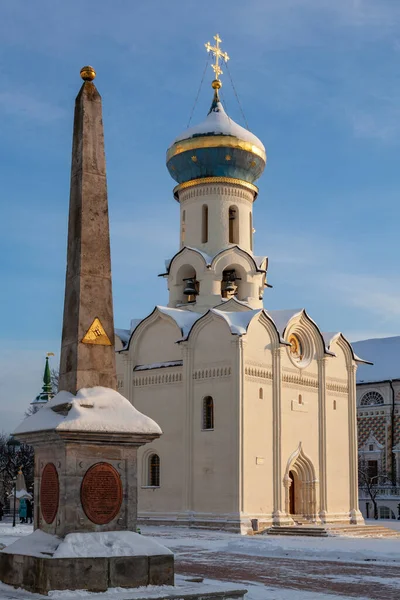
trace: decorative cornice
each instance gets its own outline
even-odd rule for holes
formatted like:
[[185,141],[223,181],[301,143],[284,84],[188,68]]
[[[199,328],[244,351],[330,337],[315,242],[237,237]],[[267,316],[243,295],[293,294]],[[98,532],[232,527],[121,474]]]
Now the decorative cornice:
[[147,376],[139,376],[134,373],[133,383],[133,387],[138,387],[150,385],[162,385],[173,384],[182,382],[182,373],[176,373],[162,374]]
[[249,366],[245,366],[245,375],[250,377],[264,379],[272,380],[273,378],[272,367],[271,370],[268,369]]
[[179,184],[174,188],[173,193],[175,199],[179,200],[179,192],[186,189],[196,186],[207,184],[228,184],[241,186],[253,192],[254,194],[254,199],[258,196],[258,187],[244,180],[227,177],[205,177],[203,178],[195,179]]
[[299,375],[284,373],[282,373],[282,382],[289,384],[294,384],[297,386],[302,386],[311,388],[318,389],[319,385],[318,379],[314,379],[310,377],[304,377]]
[[329,392],[347,395],[349,390],[347,385],[342,385],[335,383],[330,383],[326,382],[326,388]]
[[231,375],[231,367],[218,367],[216,368],[204,369],[200,369],[193,372],[192,377],[195,380],[207,379],[212,378],[227,377]]
[[[206,184],[203,186],[197,186],[184,189],[179,189],[179,200],[187,204],[194,203],[199,196],[207,196],[211,194],[216,194],[229,197],[235,196],[251,203],[255,200],[254,190],[246,189],[243,187],[239,188],[234,182],[229,188],[225,182],[218,182],[210,184]],[[224,178],[233,181],[243,181],[241,180],[236,180],[228,178]],[[211,179],[223,179],[221,178],[208,178]],[[210,191],[210,185],[214,186]],[[198,180],[190,180],[194,182]]]

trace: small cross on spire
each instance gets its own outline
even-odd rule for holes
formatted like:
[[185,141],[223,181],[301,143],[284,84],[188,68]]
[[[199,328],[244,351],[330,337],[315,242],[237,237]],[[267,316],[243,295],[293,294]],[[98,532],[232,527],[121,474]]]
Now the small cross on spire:
[[222,85],[219,78],[223,72],[219,64],[219,60],[221,59],[225,62],[229,61],[229,57],[227,53],[222,51],[220,47],[220,44],[222,41],[218,33],[213,37],[216,42],[215,46],[212,46],[209,41],[205,45],[207,52],[212,52],[215,59],[215,63],[211,65],[211,66],[214,71],[215,75],[215,81],[220,83],[218,86],[212,86],[218,88]]

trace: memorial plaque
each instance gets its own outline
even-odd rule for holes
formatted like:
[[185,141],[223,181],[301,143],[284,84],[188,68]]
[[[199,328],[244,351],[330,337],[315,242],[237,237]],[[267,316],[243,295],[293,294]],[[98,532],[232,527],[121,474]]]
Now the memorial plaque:
[[59,504],[59,480],[57,470],[53,463],[49,463],[43,468],[40,487],[40,506],[42,515],[46,523],[49,524],[53,523],[57,513]]
[[81,501],[83,509],[87,517],[95,524],[102,525],[109,523],[116,517],[120,510],[122,502],[122,482],[119,474],[113,466],[107,463],[101,462],[94,465],[88,469],[83,479],[81,487]]

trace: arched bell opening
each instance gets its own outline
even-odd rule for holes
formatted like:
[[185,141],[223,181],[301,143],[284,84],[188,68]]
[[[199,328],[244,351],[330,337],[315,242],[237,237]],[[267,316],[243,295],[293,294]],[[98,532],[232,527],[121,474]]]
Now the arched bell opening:
[[236,265],[228,266],[222,273],[221,290],[221,297],[225,299],[229,299],[235,297],[239,300],[245,300],[244,296],[243,291],[245,280],[245,273],[241,267]]
[[181,291],[181,295],[180,304],[186,304],[195,303],[197,297],[199,293],[199,282],[197,281],[196,272],[192,266],[188,265],[183,265],[179,270],[177,274],[177,281],[181,283],[179,283]]

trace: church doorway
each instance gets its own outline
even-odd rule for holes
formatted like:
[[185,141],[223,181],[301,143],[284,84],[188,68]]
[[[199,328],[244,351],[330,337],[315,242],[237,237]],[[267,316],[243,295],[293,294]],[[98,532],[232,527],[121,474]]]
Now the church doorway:
[[295,481],[293,471],[289,471],[289,478],[290,482],[289,493],[289,510],[292,515],[296,514],[295,511]]
[[318,483],[313,465],[310,459],[305,454],[300,444],[298,449],[292,454],[288,461],[286,472],[284,479],[285,489],[285,509],[287,514],[293,516],[293,515],[300,516],[308,520],[316,521],[317,513],[317,487]]

